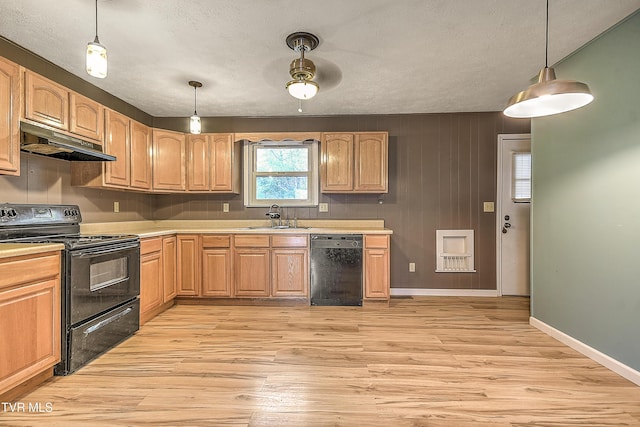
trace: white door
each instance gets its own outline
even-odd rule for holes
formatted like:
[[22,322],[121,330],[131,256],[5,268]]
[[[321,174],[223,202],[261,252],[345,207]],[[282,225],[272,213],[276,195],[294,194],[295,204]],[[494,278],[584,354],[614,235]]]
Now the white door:
[[497,210],[496,214],[497,218],[496,228],[497,234],[497,287],[499,295],[519,295],[524,296],[530,294],[530,214],[531,192],[531,143],[529,134],[519,134],[515,135],[498,135]]

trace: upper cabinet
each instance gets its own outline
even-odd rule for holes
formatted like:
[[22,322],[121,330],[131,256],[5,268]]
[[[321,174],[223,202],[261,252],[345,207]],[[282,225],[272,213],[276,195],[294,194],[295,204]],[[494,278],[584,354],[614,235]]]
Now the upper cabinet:
[[185,136],[183,133],[158,129],[153,129],[153,190],[183,191],[186,190],[186,147]]
[[117,157],[115,161],[103,162],[105,173],[105,184],[123,187],[128,187],[130,183],[130,153],[131,149],[130,130],[130,120],[126,116],[111,110],[106,110],[106,136],[104,146],[104,151]]
[[10,61],[0,58],[0,174],[13,175],[20,175],[20,146],[19,121],[21,100],[20,79],[20,67],[16,64]]
[[26,70],[24,75],[25,89],[25,118],[99,142],[103,142],[104,120],[104,107],[99,103],[72,91],[33,72]]
[[388,132],[357,132],[355,133],[324,133],[321,143],[321,189],[323,193],[388,193]]
[[130,136],[131,140],[130,149],[130,184],[131,188],[143,190],[150,190],[152,187],[152,133],[151,128],[131,119],[130,124]]
[[241,145],[234,142],[234,134],[216,134],[187,135],[187,144],[188,157],[187,166],[187,189],[192,192],[213,192],[240,193],[240,155]]

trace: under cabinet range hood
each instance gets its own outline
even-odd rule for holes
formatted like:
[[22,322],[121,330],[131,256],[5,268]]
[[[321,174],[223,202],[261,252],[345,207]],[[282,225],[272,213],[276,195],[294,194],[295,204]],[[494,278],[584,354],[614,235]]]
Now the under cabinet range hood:
[[103,152],[101,145],[64,134],[46,127],[22,121],[20,122],[21,140],[21,150],[50,157],[62,159],[70,161],[115,161],[116,157]]

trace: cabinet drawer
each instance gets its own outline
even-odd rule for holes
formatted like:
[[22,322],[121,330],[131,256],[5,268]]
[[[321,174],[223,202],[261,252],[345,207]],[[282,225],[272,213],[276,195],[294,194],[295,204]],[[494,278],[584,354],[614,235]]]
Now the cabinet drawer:
[[364,248],[381,248],[386,249],[389,245],[389,235],[364,235]]
[[230,235],[202,235],[202,244],[203,248],[226,248],[230,247]]
[[140,243],[140,251],[141,255],[142,255],[154,252],[160,252],[162,249],[162,240],[161,236],[156,238],[152,238],[142,239]]
[[306,248],[308,245],[308,236],[304,235],[272,235],[271,238],[272,247],[301,247]]
[[269,235],[234,235],[234,243],[235,247],[269,247],[270,243]]
[[37,255],[29,255],[24,257],[8,258],[4,260],[0,260],[0,270],[2,273],[0,276],[0,289],[9,287],[25,283],[33,282],[40,279],[59,276],[61,267],[60,258],[60,252]]

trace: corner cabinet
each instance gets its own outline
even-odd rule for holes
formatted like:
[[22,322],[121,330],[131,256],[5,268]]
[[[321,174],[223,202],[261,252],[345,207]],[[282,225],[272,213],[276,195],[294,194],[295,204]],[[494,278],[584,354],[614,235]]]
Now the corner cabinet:
[[0,395],[3,395],[28,380],[48,373],[52,374],[52,368],[60,359],[61,308],[60,295],[60,265],[61,259],[59,251],[0,259],[0,299],[0,357]]
[[356,132],[354,133],[324,133],[321,142],[321,192],[326,193],[388,193],[388,132]]
[[141,240],[140,249],[141,254],[140,259],[140,321],[141,325],[148,321],[173,304],[173,300],[176,295],[176,236],[171,236],[146,238]]
[[20,68],[16,63],[0,58],[0,174],[11,175],[16,176],[20,174],[20,135],[19,131],[20,107],[21,103]]
[[186,190],[186,149],[185,134],[178,132],[157,129],[153,129],[153,190],[176,191],[182,191]]
[[364,300],[379,300],[388,301],[390,296],[390,235],[364,235],[364,254],[363,261],[364,283]]
[[241,143],[234,143],[234,134],[219,134],[187,135],[187,150],[188,154],[187,169],[187,190],[191,192],[219,192],[240,194],[240,153]]

